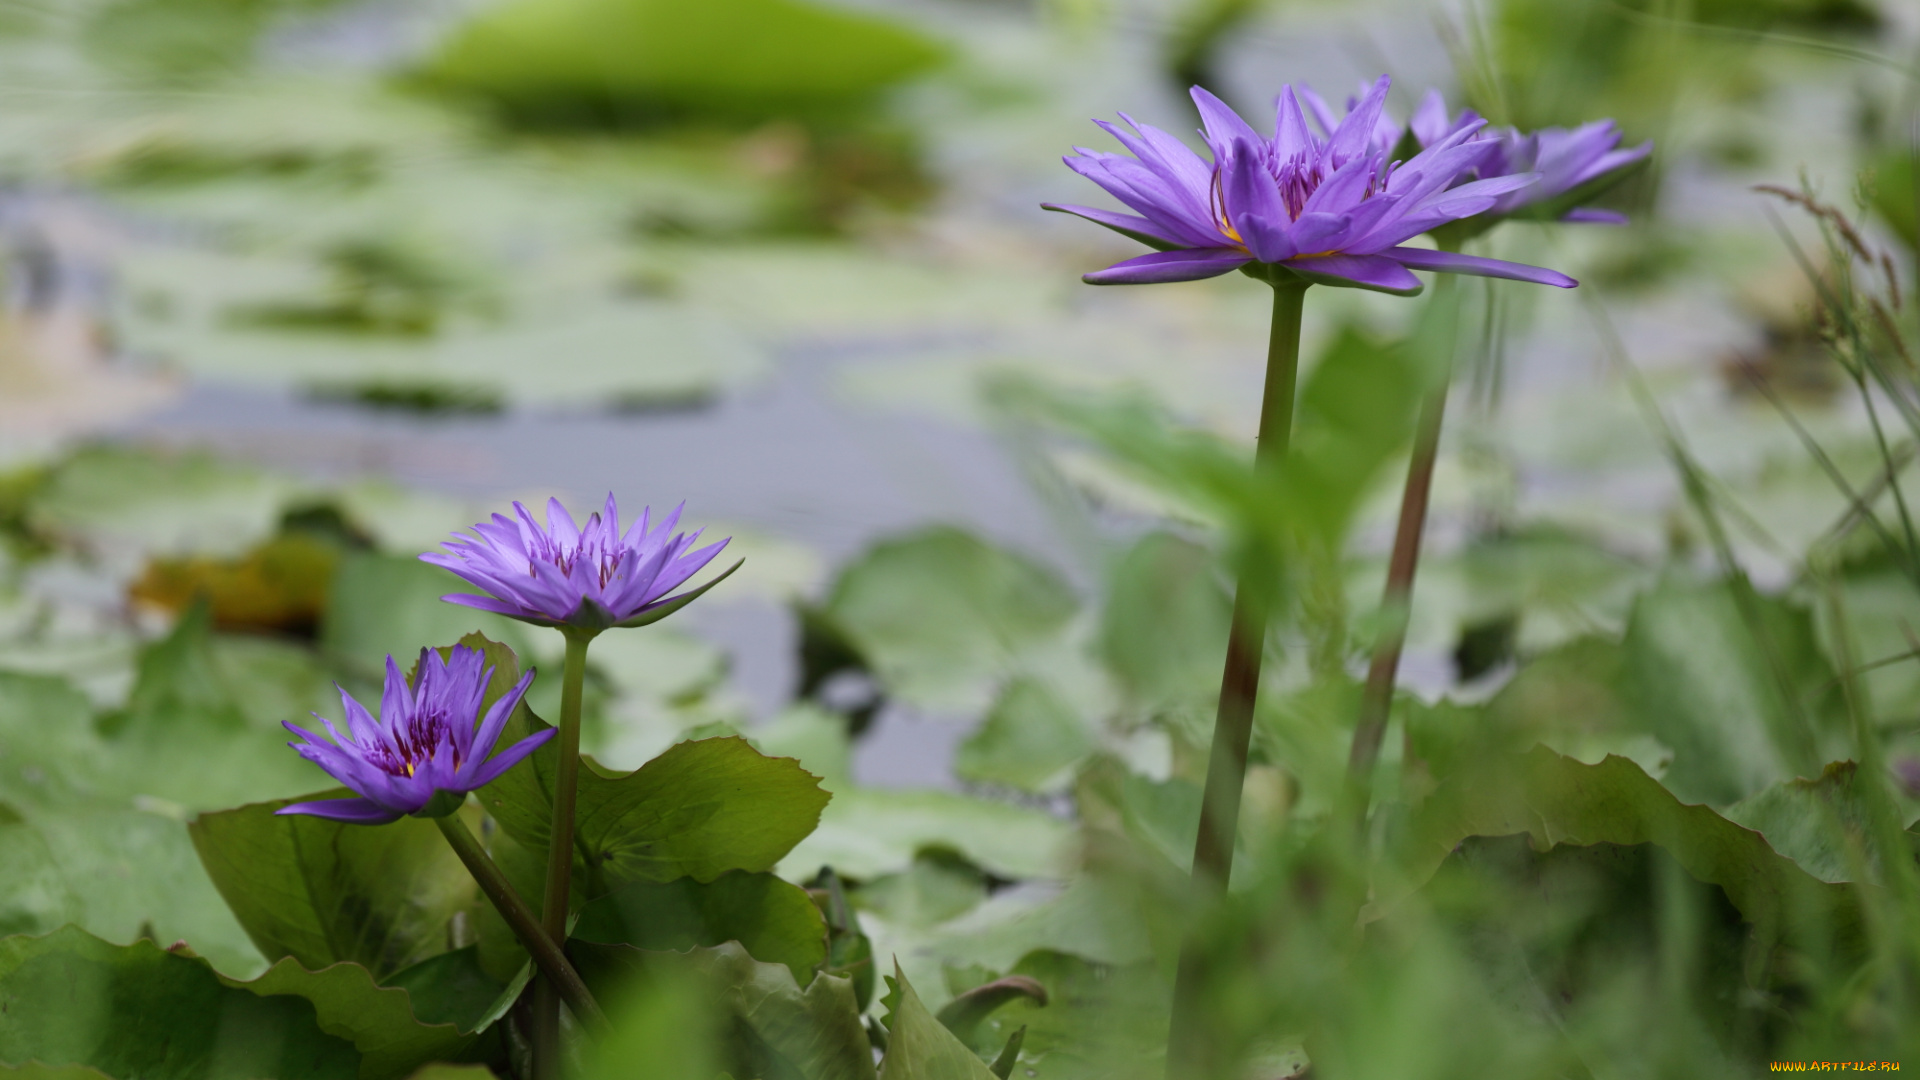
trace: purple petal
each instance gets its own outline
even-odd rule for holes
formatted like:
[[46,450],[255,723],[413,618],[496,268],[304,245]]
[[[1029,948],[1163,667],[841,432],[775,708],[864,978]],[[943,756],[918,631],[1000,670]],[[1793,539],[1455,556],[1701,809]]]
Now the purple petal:
[[1130,238],[1153,244],[1165,244],[1171,247],[1182,246],[1180,241],[1168,236],[1153,223],[1142,217],[1070,204],[1042,203],[1043,209],[1071,214],[1104,226]]
[[1301,257],[1282,264],[1309,277],[1339,279],[1328,284],[1356,283],[1363,287],[1409,295],[1419,292],[1422,287],[1420,280],[1394,260],[1380,255],[1341,254]]
[[1205,127],[1205,136],[1217,159],[1221,148],[1237,140],[1256,145],[1262,141],[1254,130],[1228,106],[1213,94],[1201,87],[1195,86],[1189,91]]
[[1516,280],[1565,288],[1577,287],[1578,281],[1556,271],[1497,259],[1417,248],[1395,247],[1384,253],[1405,266],[1432,271],[1463,273],[1478,276]]
[[529,669],[509,692],[496,701],[490,708],[473,739],[471,752],[464,767],[470,774],[473,763],[484,759],[492,752],[502,730],[536,675],[535,669]]
[[1618,225],[1629,225],[1629,218],[1623,214],[1613,211],[1595,208],[1574,208],[1559,219],[1563,222],[1572,223]]
[[1337,166],[1358,157],[1367,156],[1372,149],[1375,132],[1391,82],[1390,76],[1382,75],[1374,83],[1366,96],[1342,121],[1329,140],[1327,152]]
[[1083,280],[1089,284],[1105,285],[1168,283],[1205,279],[1227,273],[1253,260],[1249,254],[1237,248],[1215,247],[1151,253],[1123,261],[1100,271],[1084,275]]
[[352,824],[372,825],[389,823],[399,819],[403,815],[366,798],[346,798],[295,803],[275,811],[275,815],[301,815],[314,816]]
[[1437,88],[1430,88],[1413,115],[1410,125],[1416,140],[1422,148],[1438,142],[1446,136],[1451,126],[1443,96]]
[[[1285,161],[1297,154],[1314,146],[1315,139],[1307,127],[1303,112],[1293,87],[1287,86],[1282,88],[1276,107],[1275,137],[1273,143],[1275,159]],[[1319,102],[1319,109],[1326,109],[1324,102]]]
[[521,740],[489,760],[464,782],[472,788],[483,787],[499,777],[557,734],[557,729],[549,728]]
[[1340,213],[1304,212],[1294,224],[1291,236],[1296,252],[1306,255],[1313,255],[1338,249],[1351,228],[1352,220],[1351,215]]

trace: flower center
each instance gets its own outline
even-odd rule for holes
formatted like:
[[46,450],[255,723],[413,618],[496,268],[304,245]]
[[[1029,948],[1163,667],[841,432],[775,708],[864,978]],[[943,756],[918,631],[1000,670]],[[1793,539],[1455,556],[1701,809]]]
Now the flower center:
[[[617,545],[611,547],[589,539],[584,535],[570,548],[564,548],[549,537],[541,537],[530,550],[529,575],[534,574],[533,561],[544,561],[555,566],[566,576],[571,578],[574,568],[582,564],[595,569],[598,582],[603,589],[618,576],[620,561],[626,550]],[[583,533],[590,535],[598,532],[599,514],[594,514]]]
[[451,724],[446,716],[437,711],[415,715],[411,724],[403,731],[395,730],[397,753],[383,745],[374,746],[367,756],[370,762],[391,775],[412,777],[419,766],[431,759],[438,747],[448,745],[452,747],[455,767],[462,763],[458,747],[451,741]]
[[[1265,148],[1265,160],[1260,162],[1277,189],[1290,221],[1297,221],[1309,200],[1330,175],[1346,163],[1346,159],[1336,159],[1323,147],[1301,149],[1283,162],[1275,162],[1271,146]],[[1245,241],[1226,213],[1222,171],[1216,164],[1209,190],[1210,210],[1220,234],[1244,250]],[[1357,202],[1384,191],[1393,166],[1384,169],[1374,168]]]

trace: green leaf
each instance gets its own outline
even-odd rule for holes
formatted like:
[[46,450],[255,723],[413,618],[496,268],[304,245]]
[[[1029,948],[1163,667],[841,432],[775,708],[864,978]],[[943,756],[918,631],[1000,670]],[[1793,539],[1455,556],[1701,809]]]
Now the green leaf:
[[300,996],[264,996],[222,980],[205,960],[164,950],[146,940],[116,947],[72,927],[44,937],[0,938],[0,1063],[21,1064],[35,1060],[54,1066],[89,1065],[112,1077],[148,1080],[357,1080],[362,1058],[351,1041],[326,1032],[313,1003]]
[[653,0],[515,0],[492,8],[453,35],[427,69],[433,81],[532,111],[571,110],[594,114],[659,111],[766,116],[845,106],[929,66],[941,53],[933,43],[907,27],[878,16],[792,0],[730,0],[694,7]]
[[737,942],[680,953],[643,951],[626,945],[610,945],[574,940],[568,943],[568,954],[598,997],[611,1001],[630,989],[661,978],[688,977],[699,979],[714,1006],[731,1019],[736,1036],[727,1042],[728,1072],[734,1076],[784,1077],[802,1080],[874,1080],[871,1050],[850,980],[832,975],[817,975],[803,991],[786,965],[757,962]]
[[1031,792],[1054,792],[1071,782],[1071,769],[1095,748],[1094,740],[1077,714],[1041,680],[1023,676],[1010,682],[1001,692],[980,727],[959,745],[954,765],[955,774],[963,780],[989,784],[1001,784]]
[[407,990],[416,1016],[424,1023],[457,1025],[463,1032],[485,1031],[510,1008],[532,976],[530,965],[524,962],[515,977],[505,982],[496,979],[482,964],[479,946],[471,945],[432,956],[383,980],[383,985]]
[[378,986],[369,970],[356,963],[339,963],[311,971],[292,958],[283,959],[258,978],[244,983],[221,976],[224,985],[245,989],[266,999],[292,995],[311,1003],[320,1030],[353,1044],[360,1054],[359,1080],[398,1080],[425,1063],[459,1056],[474,1040],[453,1023],[427,1023],[417,1018],[410,994],[402,988]]
[[888,1022],[888,1048],[880,1069],[880,1080],[992,1080],[993,1075],[982,1060],[927,1010],[897,965],[893,980],[899,997]]
[[1025,1029],[1019,1064],[1044,1080],[1092,1080],[1158,1076],[1163,1073],[1170,989],[1152,963],[1111,965],[1046,948],[1024,955],[1008,974],[1029,978],[1046,990],[1045,1000],[1011,999],[982,1020],[972,1045],[984,1053],[1000,1048],[1015,1031]]
[[474,592],[473,588],[450,572],[409,557],[356,553],[344,557],[336,571],[320,633],[320,646],[369,678],[380,678],[388,654],[406,671],[424,647],[442,647],[476,631],[505,644],[524,657],[535,639],[532,627],[499,615],[441,601],[443,595]]
[[[663,882],[687,875],[706,883],[731,870],[757,872],[770,869],[812,830],[830,796],[794,760],[764,757],[742,738],[727,737],[679,743],[632,773],[608,776],[586,759],[580,772],[576,816],[576,845],[598,892],[639,881]],[[558,756],[551,742],[530,756],[531,765],[517,767],[478,793],[484,807],[517,842],[536,851],[546,850],[551,812],[551,780]],[[544,724],[523,709],[509,722],[501,744],[508,745]]]
[[1438,373],[1446,371],[1430,353],[1451,348],[1455,302],[1443,291],[1424,306],[1422,323],[1409,344],[1385,344],[1350,327],[1342,327],[1321,353],[1301,386],[1289,451],[1285,461],[1288,506],[1297,520],[1336,540],[1344,535],[1362,501],[1370,492],[1383,467],[1400,452],[1412,436],[1419,403]]
[[757,962],[786,964],[799,984],[806,985],[827,958],[827,927],[821,912],[803,889],[768,873],[742,873],[735,870],[704,884],[689,877],[663,883],[632,882],[586,904],[571,934],[575,939],[607,944],[626,944],[648,951],[684,951],[697,946],[713,947],[729,941],[739,942]]
[[1670,581],[1637,597],[1619,645],[1597,640],[1576,640],[1527,664],[1489,705],[1496,726],[1514,733],[1519,746],[1557,732],[1579,737],[1648,734],[1674,753],[1662,782],[1684,801],[1729,805],[1779,781],[1816,770],[1820,762],[1844,756],[1848,746],[1846,718],[1833,670],[1819,649],[1809,613],[1788,601],[1756,595],[1744,582],[1699,587]]
[[295,481],[236,465],[204,453],[166,454],[147,448],[96,447],[80,451],[64,461],[35,493],[25,512],[34,532],[85,545],[89,549],[156,554],[238,555],[275,532],[285,503],[300,492]]
[[[289,671],[279,653],[218,650],[205,604],[196,604],[183,615],[169,636],[142,650],[136,680],[124,713],[110,718],[109,768],[120,777],[121,789],[191,810],[209,809],[292,794],[324,780],[324,774],[289,749],[279,721],[303,718],[304,708],[318,705],[327,681],[316,665],[308,665]],[[260,703],[249,709],[249,697]]]
[[1217,693],[1231,615],[1231,600],[1220,583],[1218,566],[1210,551],[1198,544],[1162,531],[1143,536],[1116,562],[1110,575],[1099,637],[1100,656],[1116,680],[1136,701],[1150,705],[1200,700]]
[[114,1080],[93,1067],[81,1065],[51,1066],[36,1062],[29,1062],[23,1065],[16,1066],[0,1063],[0,1075],[15,1080]]
[[1495,837],[1526,833],[1538,851],[1560,844],[1659,845],[1697,880],[1719,886],[1764,940],[1813,932],[1856,944],[1860,928],[1859,900],[1848,887],[1822,882],[1770,848],[1762,836],[1700,805],[1685,805],[1631,761],[1615,756],[1589,766],[1540,747],[1524,754],[1490,756],[1481,769],[1452,776],[1412,814],[1398,849],[1398,879],[1377,882],[1382,894],[1371,907],[1377,912],[1390,906],[1394,895],[1425,882],[1463,839],[1476,836]]
[[277,815],[273,812],[295,800],[284,799],[198,816],[188,830],[209,876],[257,946],[268,958],[292,957],[311,969],[349,960],[366,966],[379,979],[448,949],[447,921],[474,902],[475,885],[432,822],[408,817],[382,826],[350,825],[308,815]]
[[864,879],[910,867],[917,852],[926,847],[947,847],[995,876],[1013,880],[1061,875],[1074,832],[1067,823],[1036,810],[946,791],[852,789],[837,793],[820,818],[819,828],[792,850],[782,863],[784,877],[807,877],[824,865],[850,877]]
[[[1809,874],[1824,882],[1837,883],[1858,880],[1864,868],[1867,880],[1882,881],[1884,855],[1873,841],[1869,810],[1859,790],[1858,765],[1849,761],[1829,764],[1817,780],[1796,779],[1774,785],[1726,809],[1726,818],[1760,833],[1772,849],[1790,859]],[[1910,848],[1905,857],[1920,855],[1920,837],[1904,832]]]
[[1057,637],[1078,607],[1070,588],[1051,571],[952,527],[936,527],[878,544],[840,573],[829,594],[823,613],[852,642],[889,693],[924,707],[956,707],[975,703],[996,677],[1017,667],[1022,654]]
[[[0,875],[0,921],[12,932],[48,932],[69,921],[110,939],[129,941],[147,931],[165,942],[186,939],[229,972],[260,971],[262,960],[201,869],[181,821],[186,808],[151,794],[138,746],[98,737],[85,699],[60,679],[0,673],[0,798],[9,810],[0,832],[7,872]],[[288,753],[276,740],[259,749]]]
[[946,849],[931,847],[917,853],[909,869],[871,879],[858,890],[857,897],[860,906],[876,913],[890,926],[918,929],[929,928],[964,914],[986,899],[988,892],[986,877],[978,868]]
[[721,1036],[727,1016],[703,990],[698,976],[688,971],[662,971],[623,997],[607,1003],[614,1030],[589,1050],[585,1080],[630,1080],[636,1072],[636,1063],[644,1062],[647,1077],[663,1080],[711,1080],[721,1074]]

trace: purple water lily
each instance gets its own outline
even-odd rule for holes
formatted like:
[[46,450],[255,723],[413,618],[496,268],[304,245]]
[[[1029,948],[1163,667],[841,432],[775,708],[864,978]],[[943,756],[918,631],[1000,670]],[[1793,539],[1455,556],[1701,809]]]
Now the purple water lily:
[[479,708],[493,672],[480,651],[456,645],[445,659],[433,649],[422,649],[412,688],[389,655],[380,715],[377,719],[342,688],[341,695],[348,731],[344,737],[331,721],[314,713],[331,737],[331,742],[289,721],[283,726],[305,741],[288,744],[361,797],[296,803],[281,809],[278,814],[307,814],[355,824],[383,824],[405,816],[439,817],[457,810],[468,792],[490,783],[554,735],[553,728],[537,733],[490,757],[506,722],[535,676],[531,669],[480,718]]
[[1390,80],[1384,75],[1324,139],[1312,131],[1293,86],[1280,92],[1274,137],[1264,140],[1226,105],[1199,86],[1192,90],[1213,160],[1207,162],[1169,134],[1121,115],[1132,130],[1098,120],[1133,156],[1079,149],[1065,163],[1137,212],[1133,215],[1075,205],[1046,204],[1046,208],[1075,214],[1160,249],[1084,276],[1089,284],[1139,284],[1202,279],[1245,268],[1271,281],[1286,278],[1411,295],[1422,287],[1409,268],[1507,278],[1571,288],[1578,283],[1557,271],[1488,258],[1403,246],[1410,239],[1450,222],[1489,211],[1504,197],[1538,181],[1538,172],[1460,180],[1498,152],[1496,141],[1473,138],[1485,123],[1475,117],[1404,162],[1392,161],[1377,139]]
[[[1573,129],[1553,127],[1526,134],[1513,127],[1483,128],[1481,117],[1470,108],[1451,114],[1440,91],[1430,88],[1405,129],[1382,115],[1375,123],[1374,144],[1377,150],[1392,151],[1408,133],[1421,149],[1437,145],[1466,130],[1471,140],[1493,143],[1493,152],[1462,176],[1464,181],[1533,173],[1540,178],[1534,183],[1499,196],[1493,205],[1475,219],[1487,223],[1531,208],[1538,209],[1570,195],[1591,197],[1596,182],[1650,156],[1653,146],[1650,140],[1635,147],[1619,149],[1623,134],[1612,119],[1595,120]],[[1564,222],[1626,224],[1626,217],[1610,210],[1551,205],[1552,216]],[[1331,109],[1318,95],[1303,89],[1299,96],[1325,131],[1337,125]],[[1364,102],[1357,96],[1348,100],[1349,115]]]
[[612,626],[639,626],[667,616],[719,581],[673,597],[667,595],[713,559],[729,539],[693,550],[701,532],[674,534],[683,505],[653,526],[647,508],[623,535],[614,497],[609,493],[603,513],[593,513],[581,528],[556,498],[549,501],[546,527],[540,526],[522,503],[514,502],[517,520],[499,514],[473,527],[474,537],[460,535],[443,545],[449,552],[421,554],[422,560],[449,570],[491,595],[452,594],[442,599],[541,625],[596,632]]

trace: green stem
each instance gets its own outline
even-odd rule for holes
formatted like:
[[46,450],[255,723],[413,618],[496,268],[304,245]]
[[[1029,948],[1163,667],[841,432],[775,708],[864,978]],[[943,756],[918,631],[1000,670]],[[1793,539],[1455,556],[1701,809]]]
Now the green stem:
[[1356,829],[1364,829],[1371,793],[1371,779],[1389,715],[1409,620],[1411,601],[1448,391],[1448,381],[1442,381],[1431,389],[1422,403],[1381,603],[1384,626],[1376,643],[1364,688],[1348,764],[1347,814]]
[[[1446,366],[1434,375],[1434,382],[1422,401],[1381,603],[1383,627],[1376,643],[1365,684],[1349,758],[1342,815],[1358,835],[1364,836],[1371,797],[1371,782],[1388,719],[1410,617],[1412,595],[1452,373],[1452,351],[1445,350]],[[1436,286],[1436,303],[1445,301],[1445,291],[1455,287],[1451,277],[1443,274]],[[1443,250],[1458,251],[1459,243],[1441,244]]]
[[555,984],[568,1005],[585,1022],[596,1027],[606,1027],[606,1019],[590,992],[554,940],[547,935],[530,909],[456,813],[433,819],[445,838],[488,898],[513,930],[534,960],[544,978]]
[[[1198,893],[1206,899],[1223,894],[1229,881],[1269,613],[1270,583],[1257,580],[1255,568],[1244,568],[1238,581],[1191,874]],[[1278,468],[1287,453],[1294,406],[1305,283],[1290,282],[1276,285],[1255,466],[1262,474]],[[1169,1078],[1204,1075],[1205,1036],[1198,1009],[1204,962],[1199,949],[1191,940],[1183,950],[1176,981],[1168,1058]]]
[[[542,925],[548,937],[556,943],[565,943],[574,839],[575,809],[579,763],[580,719],[586,655],[592,634],[569,629],[564,631],[566,643],[562,706],[557,740],[558,758],[553,795],[546,882],[542,910]],[[535,984],[533,1031],[534,1080],[558,1080],[560,1063],[559,1013],[560,989],[553,980],[543,976]]]

